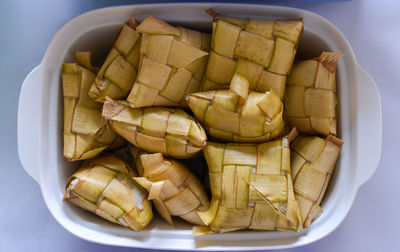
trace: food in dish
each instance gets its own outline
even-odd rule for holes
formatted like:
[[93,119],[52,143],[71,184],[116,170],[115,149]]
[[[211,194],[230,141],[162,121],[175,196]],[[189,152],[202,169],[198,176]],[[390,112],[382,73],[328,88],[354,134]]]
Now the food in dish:
[[203,149],[206,145],[206,135],[203,129],[195,119],[183,110],[178,108],[159,107],[137,108],[130,108],[129,106],[107,98],[103,108],[103,115],[108,121],[114,130],[132,144],[146,151],[154,153],[159,152],[170,157],[181,158],[188,158],[194,155]]
[[[62,80],[64,107],[64,131],[63,135],[64,143],[64,155],[69,161],[73,161],[93,158],[107,148],[115,148],[124,145],[124,140],[111,129],[107,126],[105,121],[101,115],[101,104],[94,101],[88,96],[88,91],[95,78],[95,74],[87,69],[76,64],[62,64]],[[89,59],[91,54],[86,54]],[[82,58],[78,56],[79,60]]]
[[269,20],[247,19],[234,18],[221,15],[212,10],[208,10],[209,14],[214,17],[211,50],[205,75],[202,86],[202,90],[228,89],[230,81],[236,72],[248,79],[250,90],[262,92],[273,90],[282,100],[284,95],[286,83],[286,77],[289,73],[296,54],[297,48],[303,29],[303,20]]
[[131,107],[164,106],[171,106],[186,107],[185,99],[186,95],[198,91],[206,64],[210,43],[210,35],[196,31],[170,25],[154,17],[150,16],[145,18],[137,28],[137,31],[142,34],[140,53],[141,57],[138,76],[127,99]]
[[288,122],[292,126],[297,128],[300,133],[325,136],[337,134],[337,111],[336,88],[336,66],[340,56],[340,52],[323,52],[319,58],[315,58],[297,63],[293,67],[287,82],[287,90],[285,96],[285,110]]
[[178,216],[190,223],[194,225],[205,225],[201,219],[197,211],[206,210],[209,206],[209,200],[202,184],[199,180],[185,165],[178,161],[173,159],[164,158],[161,153],[149,154],[136,150],[132,150],[133,157],[137,166],[139,166],[143,168],[141,177],[135,177],[134,180],[149,192],[148,200],[152,200],[158,212],[170,225],[175,225],[171,216]]
[[190,94],[186,99],[188,104],[195,116],[203,125],[210,136],[218,140],[234,142],[264,142],[278,137],[284,134],[285,127],[282,115],[283,109],[283,105],[280,99],[272,90],[264,93],[251,91],[248,94],[248,82],[245,77],[235,74],[232,80],[231,89],[235,89],[234,86],[239,86],[238,90],[234,91],[228,90],[220,90],[208,91]]
[[298,201],[303,221],[303,225],[305,228],[309,227],[311,223],[322,211],[320,204],[323,198],[338,157],[340,152],[343,141],[331,135],[324,139],[317,136],[305,136],[303,135],[296,138],[290,145],[291,151],[291,166],[295,197]]
[[85,161],[80,169],[73,174],[68,180],[66,184],[66,191],[63,199],[98,215],[107,220],[121,225],[128,228],[138,231],[144,228],[149,224],[153,217],[151,202],[147,198],[147,192],[136,183],[133,179],[137,175],[130,165],[114,155],[107,155]]
[[297,231],[302,229],[302,224],[299,207],[294,194],[290,166],[290,155],[289,142],[293,135],[281,139],[260,144],[236,143],[230,143],[226,144],[209,142],[204,150],[204,154],[208,165],[212,198],[209,209],[199,213],[204,222],[208,225],[208,229],[203,227],[193,229],[196,235],[217,232],[225,232],[243,229],[266,230],[284,230]]
[[89,91],[89,96],[99,102],[104,102],[106,96],[115,99],[121,99],[126,98],[131,89],[136,78],[139,65],[140,53],[139,54],[141,35],[135,30],[138,23],[135,19],[129,17],[129,20],[123,25],[119,35],[105,61],[100,69],[94,82],[93,82]]

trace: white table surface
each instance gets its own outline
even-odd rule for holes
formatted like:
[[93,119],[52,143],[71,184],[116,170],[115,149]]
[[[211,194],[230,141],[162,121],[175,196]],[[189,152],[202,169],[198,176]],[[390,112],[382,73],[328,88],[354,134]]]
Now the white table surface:
[[[18,159],[16,136],[17,114],[17,107],[20,88],[25,77],[41,60],[50,41],[58,29],[72,18],[89,10],[117,4],[128,4],[136,1],[75,1],[53,1],[49,0],[31,1],[21,1],[1,0],[0,5],[0,130],[0,188],[2,195],[0,202],[0,251],[134,251],[133,249],[121,248],[98,245],[80,239],[64,230],[53,218],[48,211],[42,198],[39,186],[26,175]],[[299,3],[290,5],[315,12],[330,20],[345,34],[353,48],[358,61],[375,79],[381,94],[383,109],[383,146],[381,162],[374,176],[360,189],[352,208],[340,227],[325,238],[310,245],[286,251],[400,251],[400,198],[399,194],[400,162],[399,144],[400,98],[400,1],[380,1],[367,0],[336,3]]]

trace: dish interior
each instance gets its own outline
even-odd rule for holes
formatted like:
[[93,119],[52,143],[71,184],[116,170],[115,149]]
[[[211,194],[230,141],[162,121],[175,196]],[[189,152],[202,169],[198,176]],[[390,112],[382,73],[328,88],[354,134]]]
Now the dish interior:
[[[50,153],[55,153],[54,157],[48,155],[49,163],[57,166],[47,170],[49,174],[42,174],[42,180],[46,177],[46,183],[53,183],[53,187],[42,187],[46,188],[58,188],[52,193],[55,200],[59,202],[57,209],[72,222],[87,230],[94,230],[115,236],[133,238],[139,240],[145,240],[152,237],[192,239],[191,226],[176,218],[176,228],[171,227],[157,215],[148,227],[139,233],[124,228],[118,225],[110,223],[93,214],[67,203],[61,204],[65,184],[67,180],[79,166],[80,162],[69,163],[63,156],[63,141],[62,137],[63,125],[63,104],[61,84],[61,63],[75,62],[73,55],[74,50],[92,51],[95,65],[101,65],[119,32],[122,23],[100,25],[96,28],[85,31],[69,42],[67,47],[61,50],[60,64],[52,66],[52,81],[50,91],[50,104],[53,100],[56,106],[48,113],[51,121],[52,113],[56,114],[57,121],[52,124],[54,128],[49,129],[49,135],[54,135],[55,142],[48,141],[48,148],[54,148]],[[196,238],[200,243],[203,239],[216,241],[221,240],[255,240],[259,239],[266,240],[273,240],[279,243],[279,239],[283,239],[287,242],[294,242],[302,236],[306,235],[310,230],[303,230],[297,233],[287,232],[265,232],[243,231],[226,234],[209,235]],[[341,193],[339,189],[342,178],[342,159],[340,156],[322,204],[323,212],[320,217],[315,220],[310,229],[317,228],[330,218],[329,214],[333,212]],[[306,24],[298,49],[297,59],[306,59],[319,56],[320,52],[334,50],[325,39],[309,29]],[[204,17],[198,22],[182,22],[170,16],[166,20],[173,24],[177,24],[189,28],[197,29],[211,32],[211,19]],[[338,99],[340,103],[343,82],[339,67],[337,75]],[[343,114],[339,113],[338,134],[341,138],[342,118]],[[139,21],[143,18],[139,16]]]

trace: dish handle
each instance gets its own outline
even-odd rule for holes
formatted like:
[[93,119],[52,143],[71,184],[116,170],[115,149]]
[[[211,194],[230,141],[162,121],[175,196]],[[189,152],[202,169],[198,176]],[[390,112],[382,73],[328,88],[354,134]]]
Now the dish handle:
[[358,163],[357,170],[357,183],[359,187],[369,180],[376,170],[380,160],[382,143],[382,122],[381,101],[379,91],[373,78],[364,69],[357,65],[357,89],[358,98],[357,96],[357,106],[358,110],[357,117],[357,159]]
[[20,93],[18,109],[17,131],[18,153],[20,161],[27,174],[36,182],[40,184],[39,168],[40,146],[41,119],[42,117],[41,105],[42,81],[43,71],[41,65],[39,65],[33,69],[24,80]]

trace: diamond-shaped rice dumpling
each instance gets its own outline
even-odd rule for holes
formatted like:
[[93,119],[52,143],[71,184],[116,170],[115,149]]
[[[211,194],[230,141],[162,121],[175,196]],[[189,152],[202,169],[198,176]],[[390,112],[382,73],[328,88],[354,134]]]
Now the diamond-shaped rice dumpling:
[[130,17],[128,21],[123,25],[119,35],[98,74],[90,89],[89,94],[92,98],[99,102],[104,102],[106,96],[116,99],[122,99],[126,97],[132,88],[137,75],[140,57],[140,41],[141,35],[136,30],[138,23],[136,20]]
[[325,139],[315,136],[298,136],[291,144],[291,167],[295,196],[299,204],[300,210],[302,217],[304,227],[309,227],[310,223],[322,212],[320,205],[324,195],[341,149],[343,141],[333,136],[329,136]]
[[192,224],[197,225],[205,225],[199,216],[196,210],[206,210],[209,206],[209,200],[203,186],[197,177],[183,164],[176,160],[164,158],[161,153],[149,154],[136,150],[131,151],[136,162],[136,166],[141,167],[143,175],[134,179],[149,192],[149,200],[152,200],[157,210],[161,215],[170,225],[174,225],[172,216],[178,216]]
[[126,142],[106,125],[106,121],[101,117],[101,104],[94,101],[88,96],[88,91],[95,77],[94,73],[76,64],[62,64],[62,82],[64,102],[64,156],[70,161],[93,158],[106,148],[120,147]]
[[290,71],[294,59],[301,34],[303,30],[303,20],[269,20],[243,19],[227,17],[222,16],[212,10],[206,11],[214,17],[211,50],[205,75],[202,84],[201,90],[208,90],[227,89],[234,74],[237,73],[245,77],[249,80],[249,89],[256,91],[263,92],[273,90],[281,100],[284,95],[287,75]]
[[264,142],[282,136],[285,132],[284,122],[282,117],[283,105],[278,96],[272,91],[262,93],[252,91],[248,92],[248,83],[245,77],[235,74],[232,80],[231,90],[218,90],[195,93],[188,95],[186,99],[188,104],[195,116],[204,126],[209,136],[219,140],[230,142]]
[[144,19],[137,29],[142,35],[140,51],[141,57],[138,76],[127,99],[131,107],[167,106],[187,107],[184,98],[189,94],[198,91],[206,64],[210,43],[210,35],[196,31],[170,25],[154,17],[150,16]]
[[296,127],[299,132],[305,134],[328,136],[337,134],[337,119],[336,76],[336,65],[341,53],[337,52],[323,52],[320,57],[300,62],[295,64],[287,81],[287,88],[285,96],[285,111],[289,125]]
[[147,199],[147,192],[136,183],[131,177],[138,176],[131,167],[125,162],[112,154],[85,161],[80,169],[71,176],[67,182],[66,187],[66,191],[63,200],[66,200],[80,207],[96,214],[109,221],[137,231],[146,227],[153,217],[151,202]]
[[206,135],[203,128],[196,122],[194,118],[187,114],[184,110],[177,108],[159,107],[137,108],[131,108],[123,102],[117,102],[107,97],[103,109],[103,116],[109,121],[112,128],[120,135],[128,141],[139,148],[149,152],[156,153],[160,152],[164,155],[176,158],[188,158],[193,156],[206,146]]
[[260,144],[236,143],[230,143],[226,144],[209,142],[203,151],[209,168],[210,185],[212,194],[210,208],[205,211],[199,211],[200,217],[210,228],[198,227],[194,228],[194,235],[198,235],[216,232],[225,232],[243,229],[266,230],[285,230],[296,231],[302,229],[302,222],[299,207],[294,195],[292,181],[290,173],[290,157],[289,140],[292,136]]

